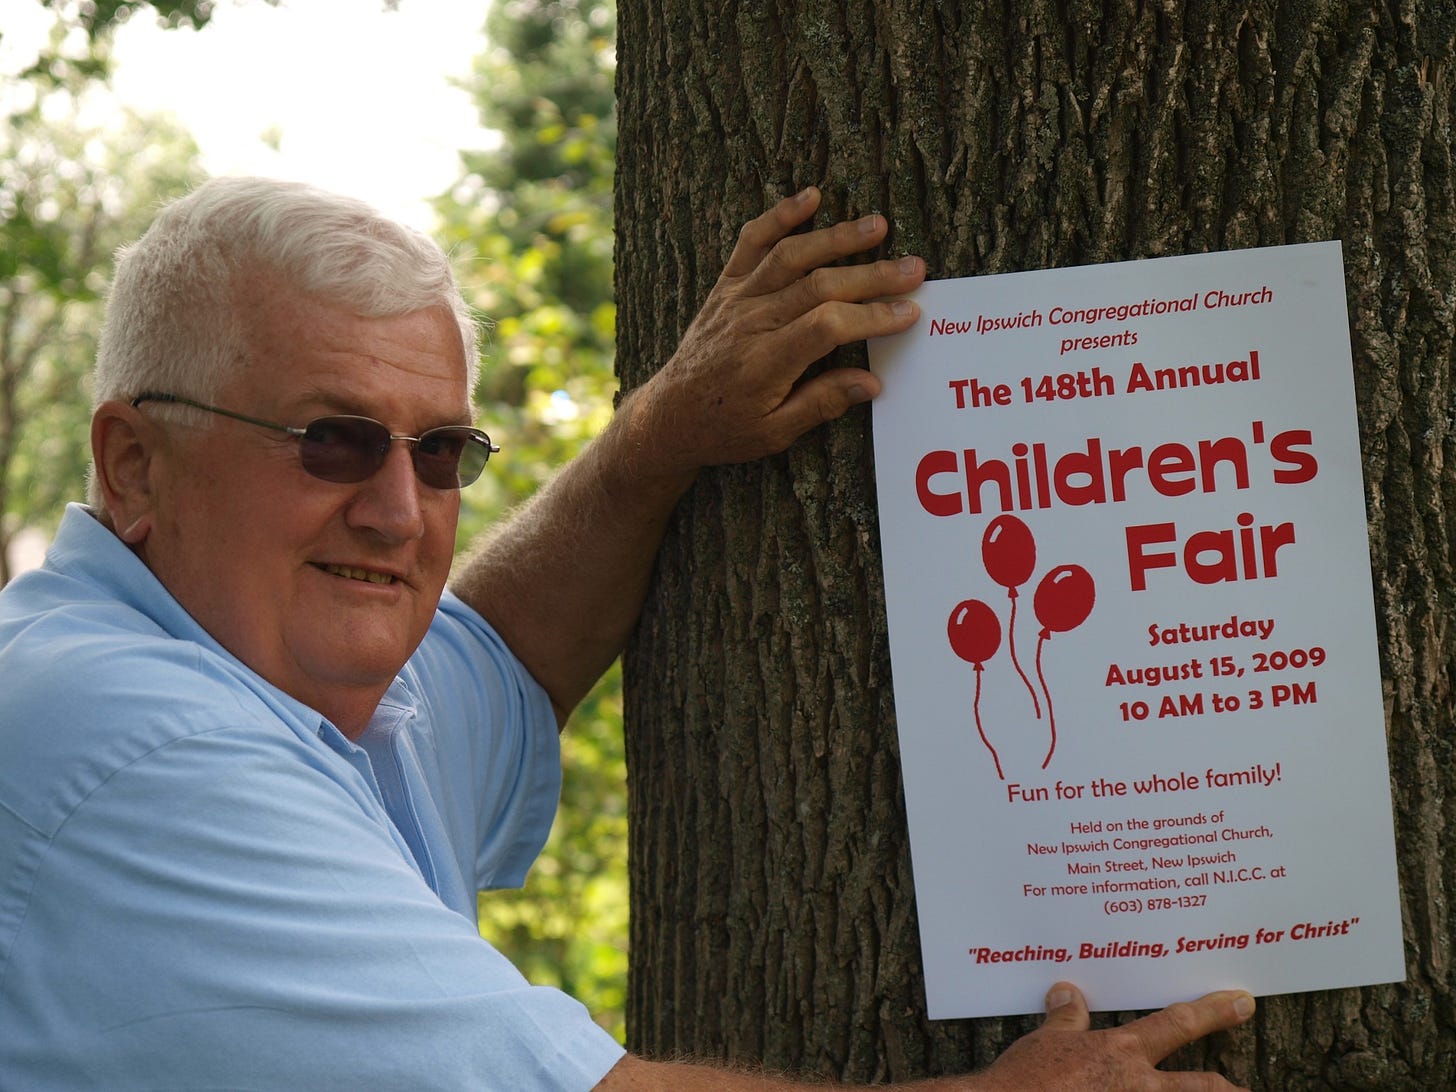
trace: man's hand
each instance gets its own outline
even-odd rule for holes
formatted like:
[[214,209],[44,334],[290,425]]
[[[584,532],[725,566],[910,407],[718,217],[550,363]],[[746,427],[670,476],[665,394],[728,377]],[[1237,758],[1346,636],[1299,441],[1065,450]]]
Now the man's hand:
[[791,234],[819,207],[820,193],[811,187],[745,225],[723,274],[671,360],[625,401],[605,431],[455,575],[452,588],[492,623],[550,697],[562,721],[618,653],[640,610],[658,545],[675,503],[703,466],[746,460],[783,450],[804,431],[879,393],[879,381],[867,371],[842,367],[800,382],[808,365],[842,344],[907,330],[920,313],[913,303],[881,301],[912,290],[924,280],[925,265],[918,257],[833,268],[827,265],[882,243],[889,226],[879,214],[798,235]]
[[884,217],[876,214],[801,234],[791,234],[817,210],[821,194],[812,186],[746,224],[723,272],[671,360],[622,407],[633,419],[632,434],[646,463],[669,473],[690,476],[703,466],[746,461],[783,451],[802,433],[877,395],[881,386],[874,375],[860,368],[834,368],[800,382],[807,367],[839,346],[905,330],[915,323],[920,310],[910,301],[885,299],[913,291],[925,278],[925,263],[916,256],[845,266],[831,264],[880,245],[889,229]]
[[1222,1077],[1207,1073],[1162,1071],[1155,1066],[1172,1052],[1214,1032],[1229,1029],[1245,1022],[1254,1012],[1254,999],[1243,991],[1214,992],[1192,1002],[1178,1003],[1123,1026],[1091,1032],[1087,1005],[1080,991],[1068,983],[1057,983],[1047,996],[1048,1017],[1042,1027],[1018,1040],[977,1078],[974,1088],[988,1092],[1021,1092],[1032,1089],[1042,1092],[1216,1092],[1235,1088]]
[[[1223,991],[1172,1006],[1121,1027],[1091,1032],[1088,1008],[1079,990],[1067,983],[1059,983],[1047,994],[1048,1017],[1042,1027],[1016,1041],[987,1069],[974,1075],[945,1077],[885,1086],[910,1092],[1230,1092],[1236,1087],[1213,1073],[1158,1071],[1156,1064],[1177,1049],[1207,1035],[1242,1024],[1254,1011],[1253,997],[1241,991]],[[649,1062],[628,1055],[596,1087],[599,1092],[791,1092],[812,1092],[823,1087],[712,1067]]]

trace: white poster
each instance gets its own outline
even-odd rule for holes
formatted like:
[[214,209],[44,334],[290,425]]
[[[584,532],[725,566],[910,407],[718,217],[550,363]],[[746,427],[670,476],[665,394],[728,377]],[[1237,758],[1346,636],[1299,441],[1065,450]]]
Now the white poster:
[[1384,725],[1340,244],[1324,243],[927,283],[916,295],[923,316],[908,333],[870,343],[871,364],[885,385],[874,407],[874,439],[893,676],[930,1017],[949,1018],[1036,1012],[1053,980],[1076,981],[1095,1010],[1150,1008],[1231,986],[1263,995],[1401,980],[1404,970]]

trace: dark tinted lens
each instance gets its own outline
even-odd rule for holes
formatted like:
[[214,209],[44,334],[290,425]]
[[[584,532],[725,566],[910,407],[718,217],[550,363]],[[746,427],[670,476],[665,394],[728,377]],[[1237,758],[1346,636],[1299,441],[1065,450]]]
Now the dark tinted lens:
[[300,453],[303,469],[319,479],[340,483],[353,483],[365,480],[376,472],[383,463],[392,441],[387,428],[379,422],[366,418],[342,415],[320,418],[310,423],[300,439]]
[[422,482],[434,488],[447,489],[460,488],[470,484],[478,478],[490,456],[490,443],[483,433],[468,426],[447,426],[427,431],[414,446],[413,456],[416,473]]

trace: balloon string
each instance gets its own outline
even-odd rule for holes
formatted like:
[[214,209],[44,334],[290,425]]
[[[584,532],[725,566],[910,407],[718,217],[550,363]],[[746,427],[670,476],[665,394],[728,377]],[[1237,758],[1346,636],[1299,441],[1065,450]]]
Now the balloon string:
[[1047,639],[1046,630],[1038,641],[1035,659],[1037,675],[1046,698],[1048,717],[1050,728],[1050,746],[1041,768],[1046,769],[1050,762],[1055,750],[1057,739],[1055,721],[1051,698],[1042,669],[1041,660],[1042,649]]
[[982,667],[979,663],[975,667],[976,685],[973,709],[976,727],[981,740],[993,758],[999,779],[1005,781],[1004,774],[996,751],[987,737],[982,726],[979,710],[979,703],[981,692]]
[[1008,624],[1008,643],[1011,660],[1033,700],[1036,719],[1041,719],[1041,711],[1036,691],[1020,663],[1016,653],[1014,636],[1018,594],[1013,587],[1009,592],[1011,603],[1010,618]]

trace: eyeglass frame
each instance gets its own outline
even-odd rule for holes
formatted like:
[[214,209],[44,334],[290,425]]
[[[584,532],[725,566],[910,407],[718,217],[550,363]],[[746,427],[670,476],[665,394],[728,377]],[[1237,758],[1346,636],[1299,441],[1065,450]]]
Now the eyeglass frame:
[[[341,418],[364,421],[377,425],[384,429],[391,444],[395,441],[406,441],[410,446],[411,462],[417,479],[431,488],[444,489],[452,488],[448,486],[437,486],[421,477],[414,461],[414,456],[419,444],[432,433],[443,429],[464,430],[472,441],[479,441],[484,447],[486,454],[481,466],[482,473],[492,455],[501,450],[482,429],[465,425],[449,425],[425,430],[421,436],[391,433],[382,421],[356,414],[325,414],[302,426],[292,426],[266,420],[204,403],[178,395],[153,391],[145,391],[130,399],[130,405],[135,409],[146,401],[180,405],[216,414],[289,435],[302,442],[311,427],[320,421]],[[342,482],[317,475],[304,466],[305,472],[318,480],[329,481],[339,484],[356,484],[367,480],[377,474],[384,462],[382,457],[380,463],[368,475],[351,482]],[[453,488],[461,489],[479,479],[479,473],[468,482],[463,482]]]

